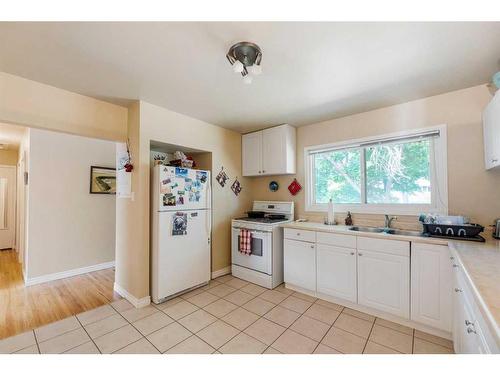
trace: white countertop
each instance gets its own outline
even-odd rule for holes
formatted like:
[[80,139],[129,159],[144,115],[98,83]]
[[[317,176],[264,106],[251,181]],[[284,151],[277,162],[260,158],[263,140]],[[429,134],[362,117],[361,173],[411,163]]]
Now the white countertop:
[[496,335],[497,341],[500,341],[500,242],[485,234],[486,242],[479,242],[443,239],[432,237],[422,237],[351,231],[348,226],[338,225],[327,225],[315,222],[292,222],[281,226],[286,228],[336,233],[358,236],[390,239],[450,246],[450,250],[456,257],[457,262],[461,265],[475,295],[476,301],[492,331]]

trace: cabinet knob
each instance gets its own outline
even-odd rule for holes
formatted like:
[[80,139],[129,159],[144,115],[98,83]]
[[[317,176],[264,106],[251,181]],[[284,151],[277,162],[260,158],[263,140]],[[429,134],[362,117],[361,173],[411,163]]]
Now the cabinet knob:
[[296,233],[297,236],[300,236],[300,233]]
[[362,253],[358,253],[358,256],[362,256],[363,254]]
[[259,174],[262,173],[260,170],[258,172]]
[[454,257],[452,256],[450,256],[450,260],[454,260]]
[[470,325],[474,326],[474,324],[470,321],[467,319],[465,319],[465,324],[466,326],[470,326]]
[[454,288],[454,291],[458,293],[464,291],[462,289],[458,288]]
[[459,267],[457,264],[453,264],[453,268],[455,268]]
[[354,255],[356,253],[352,252],[351,251],[350,255]]
[[313,245],[311,245],[311,249],[314,249],[316,247]]
[[262,173],[265,173],[267,171],[263,170],[262,169]]
[[493,163],[495,163],[499,160],[497,159],[491,159],[492,164]]

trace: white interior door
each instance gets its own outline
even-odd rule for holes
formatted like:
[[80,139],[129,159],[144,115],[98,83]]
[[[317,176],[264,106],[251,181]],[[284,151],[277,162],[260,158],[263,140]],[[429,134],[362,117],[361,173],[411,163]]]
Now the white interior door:
[[16,227],[15,218],[16,196],[16,166],[0,166],[0,249],[8,249],[14,247],[15,239],[15,225]]
[[209,220],[210,211],[206,210],[183,211],[187,216],[186,235],[173,235],[173,223],[175,212],[159,212],[158,231],[159,236],[158,249],[158,263],[153,265],[157,276],[158,298],[161,299],[209,281],[210,277],[210,248],[209,239],[210,235]]

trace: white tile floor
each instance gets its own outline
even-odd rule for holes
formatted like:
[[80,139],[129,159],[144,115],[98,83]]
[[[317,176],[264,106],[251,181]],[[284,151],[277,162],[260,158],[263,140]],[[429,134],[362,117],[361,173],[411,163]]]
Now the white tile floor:
[[125,300],[120,300],[87,312],[0,341],[0,353],[34,354],[39,353],[76,353],[87,354],[110,353],[143,354],[180,354],[197,353],[201,354],[220,353],[226,354],[263,353],[305,353],[328,354],[355,353],[380,354],[423,353],[453,354],[452,342],[416,330],[351,309],[286,289],[283,285],[273,290],[268,290],[228,275],[212,281],[206,286],[159,305],[151,305],[138,310]]

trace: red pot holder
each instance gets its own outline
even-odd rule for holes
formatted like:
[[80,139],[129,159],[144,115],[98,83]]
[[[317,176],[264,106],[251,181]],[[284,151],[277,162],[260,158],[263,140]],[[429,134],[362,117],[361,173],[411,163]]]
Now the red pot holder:
[[303,188],[295,178],[290,185],[289,184],[288,189],[293,196],[294,196]]

